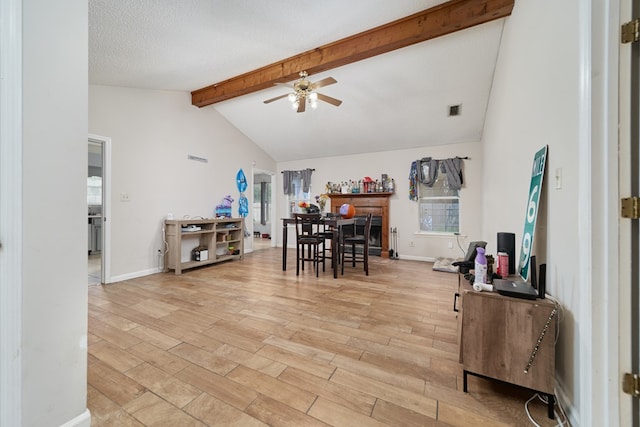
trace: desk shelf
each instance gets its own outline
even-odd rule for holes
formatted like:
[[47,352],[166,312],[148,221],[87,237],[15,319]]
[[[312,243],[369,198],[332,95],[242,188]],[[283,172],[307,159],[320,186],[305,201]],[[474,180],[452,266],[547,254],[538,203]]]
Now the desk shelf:
[[[241,260],[244,255],[244,220],[240,218],[223,218],[217,219],[165,220],[165,234],[168,247],[164,260],[165,272],[173,269],[177,276],[184,270],[230,260]],[[192,248],[201,247],[208,249],[208,259],[197,261],[192,260],[182,261],[183,242]],[[236,255],[227,253],[218,255],[219,249],[231,246],[237,251]],[[193,225],[203,228],[196,231],[183,231],[183,227]]]

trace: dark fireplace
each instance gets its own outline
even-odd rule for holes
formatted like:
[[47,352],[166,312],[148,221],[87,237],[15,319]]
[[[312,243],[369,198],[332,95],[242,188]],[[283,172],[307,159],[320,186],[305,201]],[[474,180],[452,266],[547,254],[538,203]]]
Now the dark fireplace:
[[389,218],[389,199],[392,193],[363,193],[341,194],[332,193],[328,195],[331,199],[331,211],[338,214],[342,205],[347,204],[354,206],[357,216],[363,217],[360,224],[362,233],[364,226],[365,216],[369,213],[373,214],[374,221],[372,227],[371,233],[370,250],[371,255],[376,255],[387,258],[389,254],[389,231],[390,227]]
[[[382,249],[382,217],[374,215],[372,219],[369,242],[369,255],[373,255],[380,256]],[[366,215],[360,216],[357,215],[353,218],[355,219],[356,233],[358,235],[363,235],[366,219]]]

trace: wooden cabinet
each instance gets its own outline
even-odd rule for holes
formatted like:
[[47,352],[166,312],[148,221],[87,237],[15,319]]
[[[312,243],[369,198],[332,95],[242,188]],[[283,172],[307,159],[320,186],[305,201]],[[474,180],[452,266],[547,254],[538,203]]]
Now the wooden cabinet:
[[528,388],[546,394],[549,399],[549,417],[553,419],[553,411],[555,376],[555,345],[557,310],[555,303],[548,299],[528,300],[503,296],[495,292],[474,292],[467,282],[462,282],[460,290],[461,310],[459,317],[461,321],[460,356],[464,371],[464,391],[467,392],[467,374],[496,379]]
[[395,193],[357,193],[343,194],[333,193],[329,194],[331,201],[331,210],[335,213],[339,213],[340,208],[344,203],[353,205],[356,211],[356,215],[366,215],[370,213],[381,218],[380,232],[381,234],[381,257],[389,257],[389,197]]
[[[229,260],[242,259],[244,254],[244,220],[240,218],[222,218],[215,219],[165,220],[165,236],[168,247],[164,257],[165,272],[173,269],[178,276],[183,270]],[[206,257],[203,251],[199,260],[193,260],[191,256],[193,248],[199,248],[206,250]]]

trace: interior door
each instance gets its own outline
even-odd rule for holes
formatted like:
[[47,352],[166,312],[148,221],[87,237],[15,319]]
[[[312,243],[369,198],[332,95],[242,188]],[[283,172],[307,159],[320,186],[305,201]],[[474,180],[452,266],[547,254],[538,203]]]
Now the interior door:
[[[620,378],[624,379],[627,373],[640,375],[640,220],[623,218],[620,222],[620,336],[620,365],[621,369]],[[620,146],[620,187],[621,197],[640,196],[640,40],[632,43],[622,44],[620,50]],[[640,427],[640,400],[621,391],[620,406],[620,424]],[[630,0],[629,3],[622,2],[622,22],[627,22],[626,15],[636,18],[640,17],[640,0]],[[624,9],[630,7],[630,12]]]
[[[640,91],[640,41],[635,41],[631,47],[631,61],[630,82],[631,86],[630,119],[631,167],[631,177],[632,195],[640,197]],[[632,241],[631,260],[631,322],[630,326],[631,334],[631,357],[632,373],[640,375],[640,220],[632,220],[632,228],[631,237]],[[632,408],[633,426],[640,427],[640,401],[636,396],[632,401]],[[632,14],[634,18],[640,17],[640,0],[632,0]]]

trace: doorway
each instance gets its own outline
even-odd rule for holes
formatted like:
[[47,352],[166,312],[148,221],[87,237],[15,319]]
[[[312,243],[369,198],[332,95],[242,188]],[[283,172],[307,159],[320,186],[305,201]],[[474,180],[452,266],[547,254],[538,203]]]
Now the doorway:
[[274,224],[274,220],[273,216],[274,208],[273,196],[274,180],[275,174],[271,172],[255,169],[253,171],[253,208],[252,212],[253,226],[253,251],[275,247]]
[[109,195],[110,181],[110,149],[111,139],[90,134],[88,141],[87,201],[87,207],[88,279],[88,285],[109,283],[110,275],[108,269],[110,225],[108,221],[110,217],[110,199]]
[[88,141],[88,171],[87,178],[88,242],[88,283],[89,285],[102,283],[102,212],[103,203],[102,190],[103,168],[103,143],[99,141]]

